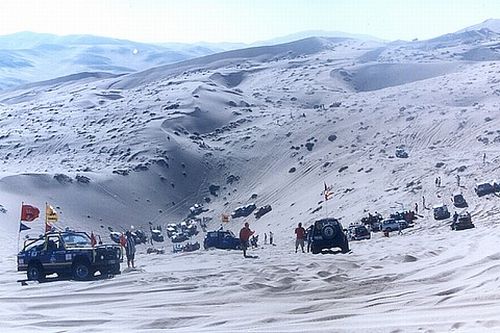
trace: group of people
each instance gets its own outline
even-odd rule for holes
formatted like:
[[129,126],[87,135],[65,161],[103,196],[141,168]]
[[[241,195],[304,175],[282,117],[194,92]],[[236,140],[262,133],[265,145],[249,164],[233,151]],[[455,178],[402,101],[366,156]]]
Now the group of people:
[[[254,237],[255,231],[251,230],[247,221],[243,227],[240,231],[239,236],[241,247],[243,251],[243,255],[245,258],[250,257],[247,255],[247,251],[250,246],[250,241],[251,237]],[[302,223],[298,223],[298,227],[295,230],[296,239],[295,246],[295,252],[297,253],[300,246],[302,253],[305,253],[304,247],[308,232],[303,228]],[[269,232],[269,236],[270,244],[273,245],[273,236],[272,232]],[[265,240],[267,240],[267,234],[265,234]]]

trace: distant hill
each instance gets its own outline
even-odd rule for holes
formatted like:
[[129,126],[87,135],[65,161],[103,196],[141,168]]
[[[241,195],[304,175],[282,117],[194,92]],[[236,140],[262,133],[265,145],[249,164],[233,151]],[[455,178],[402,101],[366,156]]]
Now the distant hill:
[[462,32],[471,31],[475,30],[488,29],[494,32],[500,33],[500,19],[488,19],[481,23],[467,27],[456,32],[458,32],[458,33]]
[[343,32],[335,31],[313,30],[308,30],[287,35],[267,40],[257,42],[252,44],[252,46],[256,46],[273,45],[287,43],[294,41],[311,37],[324,37],[343,38],[347,38],[361,40],[368,40],[372,41],[383,42],[383,40],[369,35],[359,34],[354,34]]
[[148,68],[183,61],[189,59],[219,52],[222,50],[216,47],[182,44],[156,45],[111,38],[87,35],[78,35],[60,36],[28,32],[20,32],[15,34],[0,36],[0,90],[14,87],[23,84],[56,78],[82,72],[108,72],[114,74],[121,74],[144,70]]

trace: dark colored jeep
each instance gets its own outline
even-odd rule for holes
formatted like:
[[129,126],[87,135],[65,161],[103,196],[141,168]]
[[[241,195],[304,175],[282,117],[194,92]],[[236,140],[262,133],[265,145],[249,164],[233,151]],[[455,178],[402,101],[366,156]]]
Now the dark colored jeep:
[[207,233],[204,242],[204,248],[207,249],[211,248],[226,249],[233,249],[237,250],[241,249],[241,243],[239,239],[232,232],[228,230],[219,230],[217,231],[211,231]]
[[455,207],[459,208],[463,208],[468,207],[468,205],[462,193],[454,193],[452,197],[452,201]]
[[272,210],[272,209],[271,205],[266,205],[261,207],[255,212],[254,213],[254,217],[258,219]]
[[451,229],[454,230],[464,230],[473,228],[476,226],[472,223],[471,216],[469,213],[465,213],[458,215],[457,213],[452,224],[451,225]]
[[408,154],[405,150],[404,148],[397,148],[395,154],[396,157],[401,158],[408,158]]
[[319,253],[324,249],[328,249],[336,247],[340,248],[343,254],[349,252],[349,248],[348,239],[343,230],[341,223],[337,219],[333,218],[327,218],[316,221],[312,229],[312,233],[310,237],[311,243],[311,250],[313,254]]
[[90,238],[86,233],[82,232],[64,231],[66,232],[50,232],[36,239],[27,239],[23,248],[19,253],[17,257],[18,267],[18,271],[27,271],[27,280],[34,280],[43,281],[47,275],[55,273],[59,276],[71,276],[76,280],[89,280],[98,271],[102,274],[120,274],[120,264],[123,260],[122,250],[120,246],[112,244],[105,244],[92,247]]
[[352,241],[369,239],[371,238],[371,234],[369,230],[363,225],[350,225],[348,231],[348,239]]
[[447,206],[443,204],[440,204],[433,206],[433,211],[434,219],[437,220],[441,220],[449,218],[451,215],[451,214],[448,210]]
[[481,183],[476,185],[474,189],[474,190],[479,197],[486,195],[491,194],[495,192],[495,189],[493,185],[489,183],[485,182],[487,183]]
[[231,214],[232,218],[245,217],[249,216],[256,208],[256,204],[252,203],[250,204],[236,208]]

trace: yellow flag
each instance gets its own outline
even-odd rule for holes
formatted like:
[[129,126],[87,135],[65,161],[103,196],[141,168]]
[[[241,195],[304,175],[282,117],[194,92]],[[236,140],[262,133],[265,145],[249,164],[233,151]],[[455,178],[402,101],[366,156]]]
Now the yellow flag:
[[59,221],[58,220],[58,215],[54,208],[52,206],[48,205],[46,205],[46,221],[52,223]]

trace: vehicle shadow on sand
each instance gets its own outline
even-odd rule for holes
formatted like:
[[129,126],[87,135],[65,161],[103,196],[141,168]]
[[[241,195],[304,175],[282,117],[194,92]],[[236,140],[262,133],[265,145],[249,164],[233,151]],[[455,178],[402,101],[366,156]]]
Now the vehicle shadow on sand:
[[45,279],[41,280],[34,280],[22,279],[16,281],[20,283],[23,286],[36,283],[41,284],[62,281],[66,281],[83,282],[103,280],[110,279],[116,276],[112,274],[99,274],[101,275],[97,275],[90,279],[86,280],[79,280],[73,279],[73,277],[69,275],[63,275],[59,276],[57,275],[46,277]]

